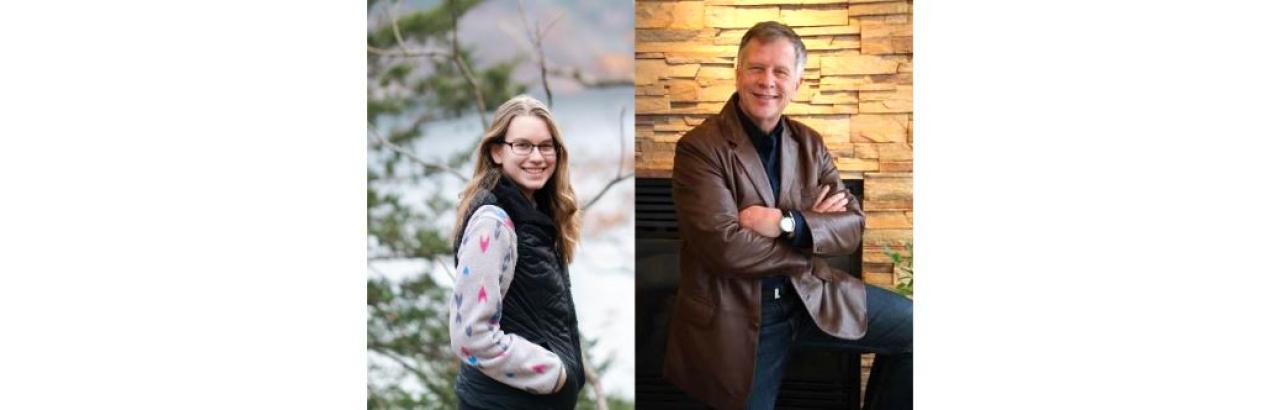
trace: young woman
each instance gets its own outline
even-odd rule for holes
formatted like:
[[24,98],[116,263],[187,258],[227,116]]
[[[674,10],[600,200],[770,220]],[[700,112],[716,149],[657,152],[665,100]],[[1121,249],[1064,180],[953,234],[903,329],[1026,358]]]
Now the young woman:
[[579,237],[579,215],[568,172],[568,157],[557,127],[545,105],[529,96],[516,96],[499,107],[476,152],[474,175],[460,196],[454,233],[456,283],[450,306],[450,335],[452,350],[463,361],[455,387],[462,408],[572,409],[584,380],[576,315],[567,270]]

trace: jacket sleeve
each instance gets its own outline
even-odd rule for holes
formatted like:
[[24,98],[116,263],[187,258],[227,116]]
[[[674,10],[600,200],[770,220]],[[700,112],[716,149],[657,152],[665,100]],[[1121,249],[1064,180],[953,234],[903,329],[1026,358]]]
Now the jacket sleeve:
[[[821,170],[818,184],[836,187],[828,195],[842,191],[850,200],[844,212],[819,213],[808,209],[797,210],[804,218],[812,244],[812,254],[821,256],[849,255],[856,251],[860,245],[865,224],[865,215],[858,201],[840,180],[838,171],[826,148],[821,142],[816,142],[816,147]],[[801,204],[803,208],[813,204]]]
[[685,246],[692,246],[710,272],[727,277],[754,278],[781,274],[788,275],[799,275],[809,271],[809,257],[780,240],[763,236],[740,226],[738,222],[738,207],[727,181],[728,165],[708,153],[709,149],[685,138],[677,144],[673,172],[673,197],[675,201],[679,231]]
[[449,330],[452,351],[467,365],[473,366],[491,378],[507,385],[537,394],[550,394],[555,390],[563,365],[558,355],[517,335],[503,332],[499,325],[503,300],[513,277],[517,255],[517,241],[511,220],[499,207],[487,205],[476,210],[467,224],[459,249],[454,292],[451,296]]

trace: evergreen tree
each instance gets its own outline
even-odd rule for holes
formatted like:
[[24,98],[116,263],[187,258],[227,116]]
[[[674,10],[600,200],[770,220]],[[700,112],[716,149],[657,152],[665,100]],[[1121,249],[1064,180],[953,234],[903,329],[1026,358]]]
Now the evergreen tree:
[[[514,69],[526,61],[518,56],[483,67],[476,66],[472,50],[455,38],[457,21],[482,0],[447,0],[419,10],[400,10],[394,1],[368,0],[369,17],[367,75],[369,136],[367,209],[369,272],[367,283],[367,345],[368,359],[367,408],[372,409],[450,409],[458,407],[453,388],[460,363],[450,350],[446,300],[451,284],[436,282],[428,271],[437,266],[452,267],[450,228],[436,221],[452,220],[457,193],[430,189],[428,198],[406,198],[407,187],[434,188],[444,183],[461,184],[469,177],[470,169],[464,170],[481,135],[425,135],[425,126],[432,121],[478,116],[483,123],[496,105],[529,89],[512,78]],[[399,280],[391,280],[375,270],[377,262],[392,260],[426,261],[422,270]],[[432,158],[417,154],[412,147],[431,147],[433,141],[462,137],[472,141],[454,153],[427,152]],[[579,398],[579,408],[596,408],[586,389]],[[630,402],[609,396],[610,408],[631,408]],[[600,375],[609,364],[608,359],[591,367]],[[584,334],[584,353],[597,341]]]

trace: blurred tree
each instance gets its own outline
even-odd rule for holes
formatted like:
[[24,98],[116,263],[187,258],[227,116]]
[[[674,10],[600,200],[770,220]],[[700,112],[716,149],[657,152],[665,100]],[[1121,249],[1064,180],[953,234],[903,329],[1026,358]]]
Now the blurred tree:
[[[448,232],[432,223],[440,216],[452,212],[453,200],[435,191],[425,203],[410,203],[401,195],[403,185],[436,184],[439,178],[464,178],[458,169],[468,161],[469,150],[461,150],[443,163],[433,163],[420,159],[407,148],[425,138],[423,128],[431,120],[453,118],[469,113],[485,113],[489,108],[481,101],[503,101],[526,90],[511,79],[517,60],[475,69],[470,50],[457,45],[452,37],[458,18],[478,4],[478,0],[446,1],[432,7],[399,14],[396,2],[368,0],[368,9],[372,22],[367,39],[370,51],[367,61],[368,119],[370,133],[367,208],[370,268],[374,260],[415,259],[431,262],[451,257]],[[422,408],[457,408],[453,387],[459,364],[449,350],[446,296],[448,286],[441,286],[424,270],[397,282],[371,272],[367,280],[367,336],[368,364],[367,407],[371,409]],[[473,82],[463,72],[478,72],[480,78]]]
[[[367,408],[372,409],[457,408],[453,387],[460,364],[449,348],[446,298],[450,284],[438,284],[428,272],[434,265],[451,272],[452,258],[449,231],[434,222],[452,213],[456,198],[431,188],[427,198],[405,198],[406,187],[437,187],[446,181],[463,183],[470,170],[462,170],[481,135],[457,152],[427,160],[414,153],[412,146],[425,139],[424,126],[432,121],[474,115],[486,126],[485,114],[501,102],[528,89],[513,79],[513,70],[524,61],[519,57],[477,68],[470,49],[461,45],[456,36],[458,19],[482,0],[449,0],[418,10],[399,11],[396,1],[368,0],[370,23],[368,34],[367,83],[369,136],[367,210],[369,274],[367,281],[367,345],[368,359]],[[426,261],[421,270],[401,280],[392,280],[375,270],[376,262],[395,260]],[[610,396],[607,401],[611,408],[630,408],[632,403]],[[579,408],[596,408],[595,402],[585,392],[580,397]],[[595,374],[602,374],[610,360],[592,365]],[[584,352],[598,340],[584,335]]]

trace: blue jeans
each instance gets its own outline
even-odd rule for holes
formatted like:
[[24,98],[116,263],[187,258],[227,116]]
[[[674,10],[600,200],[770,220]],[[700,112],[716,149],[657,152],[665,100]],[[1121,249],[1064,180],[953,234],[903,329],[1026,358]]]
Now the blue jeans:
[[893,292],[871,285],[866,286],[868,326],[865,336],[857,340],[844,340],[828,335],[818,328],[788,283],[782,297],[775,299],[772,291],[762,292],[762,319],[752,388],[748,401],[748,409],[773,409],[792,344],[798,342],[825,349],[875,353],[863,408],[871,410],[912,409],[912,301]]

